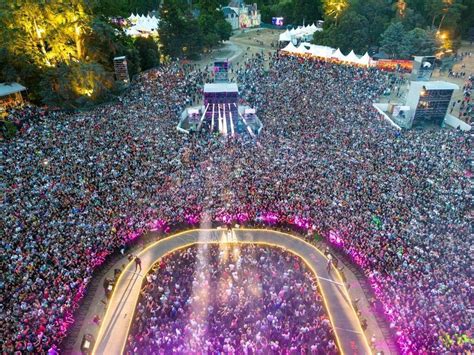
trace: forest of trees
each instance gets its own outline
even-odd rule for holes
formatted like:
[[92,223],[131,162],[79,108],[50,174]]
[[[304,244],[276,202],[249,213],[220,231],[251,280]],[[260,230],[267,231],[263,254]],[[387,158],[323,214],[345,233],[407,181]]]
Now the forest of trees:
[[345,53],[353,50],[357,53],[362,53],[371,48],[378,47],[392,58],[409,58],[414,55],[431,55],[440,51],[453,52],[459,47],[462,36],[467,37],[469,30],[474,24],[474,1],[470,0],[398,0],[394,1],[380,0],[322,0],[322,16],[325,21],[324,31],[315,34],[313,42],[339,48]]
[[[75,108],[109,99],[115,91],[121,91],[113,79],[113,57],[125,55],[128,61],[130,75],[157,66],[161,59],[196,58],[203,52],[228,39],[233,31],[222,15],[221,7],[228,4],[227,0],[81,0],[56,1],[17,0],[13,1],[0,1],[0,82],[19,82],[28,88],[30,99],[36,103]],[[286,22],[296,25],[324,20],[324,31],[316,33],[313,42],[339,48],[346,53],[353,49],[356,53],[362,53],[372,47],[380,48],[392,57],[405,58],[418,54],[431,54],[438,50],[451,51],[456,50],[461,36],[466,36],[474,24],[474,0],[247,0],[258,4],[264,22],[270,22],[272,16],[284,16]],[[145,38],[133,39],[126,36],[121,28],[112,24],[111,17],[128,17],[131,13],[146,14],[152,11],[160,11],[160,26],[157,38]]]
[[[157,66],[161,58],[195,58],[206,48],[211,48],[231,36],[231,27],[224,19],[222,12],[217,9],[222,5],[219,0],[199,0],[192,4],[185,0],[79,0],[57,1],[18,0],[16,1],[0,1],[0,82],[19,82],[28,88],[30,100],[38,104],[74,108],[82,107],[112,98],[114,94],[123,88],[114,81],[113,57],[126,55],[131,78],[142,70]],[[132,13],[147,14],[158,9],[162,2],[159,38],[131,38],[125,35],[123,29],[113,24],[110,18],[119,17],[127,17]]]

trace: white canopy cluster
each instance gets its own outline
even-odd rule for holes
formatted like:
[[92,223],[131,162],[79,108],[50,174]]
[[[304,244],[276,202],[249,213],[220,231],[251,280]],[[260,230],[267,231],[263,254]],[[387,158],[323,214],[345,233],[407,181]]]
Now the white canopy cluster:
[[293,42],[299,40],[309,40],[313,35],[316,31],[322,31],[323,29],[317,27],[314,23],[311,25],[303,26],[299,26],[295,29],[288,30],[288,29],[279,36],[279,41],[282,42],[289,42],[287,41]]
[[372,60],[367,52],[363,56],[359,56],[355,54],[353,50],[347,55],[345,55],[341,52],[339,48],[337,50],[330,47],[317,45],[305,42],[301,43],[298,47],[294,46],[291,42],[285,47],[281,51],[287,54],[308,57],[322,58],[326,59],[335,60],[351,64],[365,66],[369,66],[372,62]]
[[126,34],[130,36],[135,36],[155,34],[157,33],[159,26],[159,19],[154,16],[137,15],[133,14],[127,19],[131,22],[132,26],[126,30]]

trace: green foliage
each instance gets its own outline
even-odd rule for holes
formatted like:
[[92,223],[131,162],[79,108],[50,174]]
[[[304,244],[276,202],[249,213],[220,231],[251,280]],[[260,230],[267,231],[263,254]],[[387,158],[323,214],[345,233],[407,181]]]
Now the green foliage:
[[232,26],[224,19],[220,19],[216,22],[215,27],[215,31],[218,36],[220,41],[230,40],[229,39],[232,34]]
[[393,58],[400,58],[402,54],[403,50],[403,45],[402,40],[405,36],[406,32],[405,28],[401,22],[392,22],[389,26],[383,34],[382,33],[382,38],[380,42],[381,48],[386,53]]
[[431,31],[431,32],[424,30],[420,28],[415,28],[405,34],[401,41],[402,42],[401,57],[404,58],[409,58],[416,55],[432,55],[437,52],[438,46],[435,35],[435,32]]
[[[409,53],[419,52],[423,53],[432,52],[433,47],[439,47],[438,42],[433,46],[432,30],[436,31],[445,39],[442,48],[456,50],[460,35],[467,36],[469,27],[473,26],[474,10],[474,0],[395,0],[391,1],[381,0],[321,0],[325,23],[326,33],[315,33],[313,42],[336,47],[347,48],[349,42],[355,43],[350,47],[357,52],[357,48],[364,49],[363,40],[367,40],[366,45],[371,46],[381,45],[392,57],[407,57]],[[403,38],[407,32],[411,32],[407,38]],[[415,48],[412,42],[419,46]],[[365,28],[367,21],[369,25]],[[350,23],[353,27],[347,26]]]
[[439,47],[439,43],[437,43],[435,31],[429,31],[419,28],[415,28],[412,30],[407,32],[401,22],[393,22],[387,29],[382,36],[381,49],[394,58],[409,59],[413,56],[418,55],[432,55],[436,53]]
[[466,7],[464,11],[462,11],[461,20],[459,26],[459,30],[463,37],[467,39],[468,38],[469,30],[470,28],[474,28],[474,1],[470,0],[464,0],[462,4]]
[[158,48],[157,44],[153,38],[144,38],[140,37],[135,40],[135,47],[137,48],[140,58],[140,63],[142,70],[145,70],[159,66],[159,55]]
[[[369,24],[367,29],[368,41],[367,46],[373,46],[378,44],[380,36],[386,29],[394,15],[392,7],[388,5],[386,0],[358,0],[356,1],[352,1],[350,11],[353,11],[359,15],[365,17]],[[358,25],[365,25],[361,21]]]
[[4,121],[6,122],[2,122],[2,126],[1,131],[2,129],[2,134],[6,139],[10,139],[14,137],[16,135],[17,131],[17,129],[14,123],[10,121]]
[[41,93],[44,103],[52,106],[56,106],[68,108],[78,108],[99,101],[109,98],[109,93],[113,86],[113,79],[111,74],[106,72],[102,66],[98,64],[92,64],[77,62],[73,62],[69,64],[61,64],[54,68],[47,69],[44,74],[41,81]]
[[452,0],[448,1],[444,0],[426,0],[425,7],[425,11],[427,15],[431,18],[431,25],[433,29],[436,25],[439,31],[442,30],[443,26],[444,25],[448,27],[456,26],[460,20],[462,11],[467,7],[463,5],[461,0]]
[[149,12],[158,10],[160,4],[160,0],[94,0],[90,0],[93,4],[94,13],[110,17],[120,16],[127,17],[132,13],[137,14],[148,14]]
[[404,17],[399,19],[407,30],[410,30],[418,27],[419,28],[423,28],[427,27],[426,22],[427,24],[426,20],[420,13],[416,12],[412,9],[408,8]]
[[40,78],[42,74],[41,69],[36,66],[33,59],[24,54],[16,55],[12,54],[7,48],[0,48],[0,82],[20,82],[28,88],[29,95],[29,99],[35,102],[40,102],[40,97],[38,93],[39,89],[39,83],[38,78]]
[[192,59],[198,57],[202,50],[204,43],[203,35],[198,21],[192,17],[189,8],[184,0],[166,0],[161,9],[161,15],[159,31],[159,35],[162,52],[167,56],[173,58],[188,58]]
[[369,30],[370,24],[366,17],[352,11],[347,11],[342,15],[338,29],[340,33],[339,43],[342,45],[338,46],[345,52],[352,50],[358,53],[366,52],[369,41]]
[[270,0],[266,1],[256,1],[256,2],[261,13],[262,22],[267,23],[271,23],[272,17],[284,17],[287,24],[303,24],[301,23],[309,24],[316,23],[316,21],[322,19],[322,5],[321,0],[277,0],[275,1]]
[[322,18],[321,7],[322,5],[320,0],[293,0],[293,12],[291,22],[299,24],[305,22],[306,24],[310,24],[314,23]]
[[326,0],[322,4],[325,12],[325,30],[314,34],[314,43],[325,45],[338,48],[347,53],[353,50],[357,53],[363,53],[371,46],[377,45],[381,35],[388,25],[394,13],[392,6],[384,0],[353,0],[349,1],[335,0],[328,1]]
[[369,41],[369,23],[366,18],[353,11],[346,11],[341,17],[338,25],[332,24],[323,31],[314,33],[313,43],[329,46],[336,48],[340,48],[342,52],[349,53],[352,49],[357,53],[364,53],[367,49]]
[[[28,88],[30,99],[37,103],[46,103],[64,106],[76,106],[84,102],[104,99],[112,86],[110,82],[113,70],[113,60],[115,56],[126,55],[129,66],[129,72],[132,76],[140,70],[140,58],[132,40],[120,30],[112,26],[98,12],[98,0],[41,1],[29,0],[20,0],[16,1],[0,1],[0,40],[2,47],[0,54],[0,81],[18,81]],[[89,96],[82,94],[77,90],[83,86],[93,86],[93,91]],[[87,83],[78,81],[81,75]],[[66,79],[71,81],[68,89]]]
[[228,40],[232,32],[232,27],[225,19],[221,9],[222,1],[216,0],[199,0],[197,3],[197,7],[199,8],[200,12],[198,20],[201,31],[203,35],[204,47],[209,48],[216,46],[220,41]]
[[113,26],[99,18],[95,18],[92,22],[91,26],[92,30],[90,34],[86,37],[85,45],[88,49],[88,61],[97,63],[101,65],[107,70],[111,72],[114,71],[113,62],[113,58],[119,56],[126,56],[127,60],[129,73],[131,77],[140,71],[140,57],[132,39],[126,35],[122,30]]

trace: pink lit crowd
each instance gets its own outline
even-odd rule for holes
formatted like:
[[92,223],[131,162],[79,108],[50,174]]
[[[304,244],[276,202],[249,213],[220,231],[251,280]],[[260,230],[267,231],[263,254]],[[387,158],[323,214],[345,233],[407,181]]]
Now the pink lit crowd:
[[168,256],[157,262],[154,270],[149,273],[138,303],[125,354],[159,354],[182,353],[233,354],[287,353],[338,354],[330,320],[326,315],[316,281],[310,271],[299,258],[281,250],[268,247],[236,246],[224,248],[207,246],[191,247]]
[[184,106],[197,99],[205,73],[188,68],[185,72],[175,64],[145,73],[119,103],[72,115],[56,114],[31,125],[20,137],[1,145],[2,198],[0,208],[2,271],[0,279],[0,324],[2,352],[38,353],[59,345],[73,321],[73,315],[97,266],[113,251],[151,230],[167,228],[177,224],[196,225],[201,221],[291,225],[299,229],[311,229],[345,252],[363,269],[384,309],[402,352],[428,353],[471,351],[472,343],[443,343],[443,336],[472,335],[472,285],[470,256],[472,252],[470,181],[471,135],[455,130],[398,131],[377,114],[370,104],[386,88],[387,78],[383,72],[327,63],[272,57],[251,57],[237,72],[242,99],[256,107],[264,128],[261,135],[254,141],[238,137],[224,138],[204,133],[187,136],[176,131],[178,115]]

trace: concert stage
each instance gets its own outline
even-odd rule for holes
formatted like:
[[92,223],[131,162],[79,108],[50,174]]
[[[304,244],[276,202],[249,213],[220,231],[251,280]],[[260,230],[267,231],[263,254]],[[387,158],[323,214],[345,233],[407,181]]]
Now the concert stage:
[[238,105],[234,103],[213,104],[215,103],[204,106],[196,106],[185,109],[182,113],[180,122],[177,129],[184,133],[189,133],[199,131],[203,129],[212,132],[218,132],[224,135],[244,135],[257,136],[263,127],[254,110],[248,106]]
[[180,121],[177,127],[180,132],[189,133],[204,130],[219,133],[225,136],[230,135],[249,135],[253,137],[259,134],[263,126],[257,116],[256,111],[248,106],[243,105],[239,105],[239,94],[237,84],[228,81],[227,72],[228,66],[222,65],[222,63],[226,63],[221,60],[215,62],[215,72],[220,75],[214,83],[205,83],[203,93],[203,106],[187,107],[181,115]]

